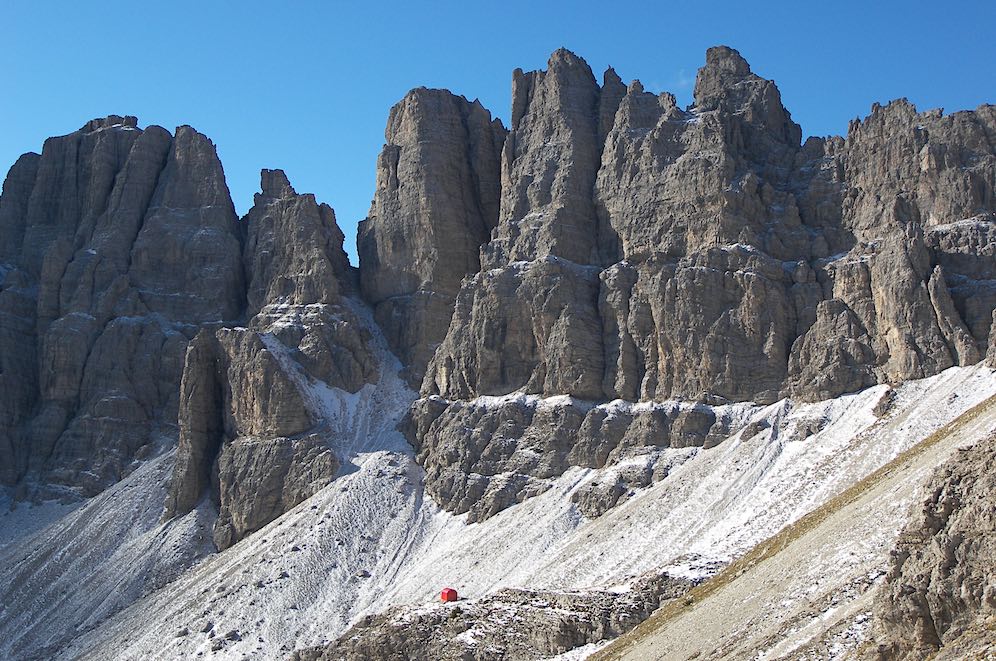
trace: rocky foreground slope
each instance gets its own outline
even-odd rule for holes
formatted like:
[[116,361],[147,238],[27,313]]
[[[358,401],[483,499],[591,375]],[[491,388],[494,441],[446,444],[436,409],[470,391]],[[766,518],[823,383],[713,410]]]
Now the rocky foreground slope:
[[990,435],[974,446],[965,448],[936,471],[926,486],[926,497],[900,535],[892,556],[892,564],[876,606],[880,642],[875,651],[880,659],[916,659],[940,652],[935,659],[981,657],[983,651],[996,649],[996,536],[996,475],[992,472],[996,456],[996,435]]
[[[17,160],[4,183],[0,204],[0,479],[7,502],[37,503],[57,521],[39,532],[19,505],[1,537],[10,568],[3,576],[5,655],[69,657],[100,649],[105,656],[276,655],[331,640],[363,615],[424,598],[443,580],[462,580],[479,597],[498,587],[534,584],[554,595],[673,567],[701,578],[877,467],[993,387],[984,359],[996,360],[996,109],[919,112],[904,100],[876,106],[843,137],[802,139],[773,82],[756,75],[736,50],[710,48],[688,109],[608,69],[599,84],[585,61],[564,49],[552,54],[546,71],[514,72],[510,127],[480,105],[442,90],[413,89],[390,113],[371,212],[358,231],[359,268],[350,267],[332,208],[296,191],[280,170],[264,170],[251,211],[237,219],[213,144],[189,127],[140,129],[132,116],[97,119]],[[893,384],[932,378],[963,380],[939,413],[916,409],[931,422],[861,441],[861,450],[811,476],[812,491],[792,491],[772,472],[769,492],[789,499],[760,514],[681,485],[699,461],[734,461],[711,476],[723,493],[747,471],[738,443],[754,443],[752,459],[788,456],[807,438],[852,439],[889,415],[891,395],[852,427],[828,412],[853,397],[880,397]],[[629,545],[628,553],[591,556],[580,530],[601,530],[606,547]],[[697,496],[723,515],[687,510],[700,524],[666,516]],[[648,533],[619,513],[635,511],[680,531]],[[485,572],[477,534],[479,543],[501,549],[503,566]],[[457,560],[431,553],[433,539],[444,540]],[[896,618],[923,617],[924,609],[898,605]],[[508,543],[531,515],[533,534]],[[146,620],[157,623],[134,641],[129,632]],[[58,566],[70,583],[48,580]],[[748,519],[717,523],[738,510]],[[638,530],[657,545],[635,544]],[[441,641],[433,624],[423,640]]]
[[[16,569],[0,575],[1,601],[23,604],[17,613],[27,621],[60,622],[58,630],[25,631],[12,622],[2,632],[0,654],[27,656],[41,636],[62,636],[53,657],[170,659],[212,655],[221,658],[285,658],[297,648],[321,647],[334,659],[338,639],[354,625],[365,632],[357,642],[392,633],[379,625],[397,618],[418,624],[419,640],[394,639],[405,646],[429,641],[431,653],[462,626],[475,632],[446,643],[446,650],[488,659],[499,630],[521,642],[522,659],[582,640],[603,643],[618,630],[608,624],[639,621],[640,610],[623,610],[627,603],[639,605],[640,577],[650,573],[701,581],[996,392],[996,379],[989,368],[953,368],[931,379],[906,383],[893,391],[884,385],[829,401],[804,405],[777,403],[756,412],[749,427],[709,450],[686,448],[665,451],[673,469],[658,483],[634,490],[630,497],[598,518],[582,517],[571,500],[590,483],[611,480],[613,470],[571,469],[548,491],[472,525],[426,498],[421,473],[403,439],[389,430],[404,406],[388,382],[360,393],[349,428],[374,430],[371,441],[349,460],[350,470],[301,505],[223,552],[211,554],[162,587],[147,584],[144,596],[89,590],[104,575],[139,573],[129,584],[135,586],[157,575],[144,573],[145,539],[161,539],[212,515],[205,506],[172,523],[145,519],[126,532],[130,547],[113,553],[94,550],[83,568],[76,551],[51,558],[47,538],[70,525],[82,547],[99,549],[107,545],[101,522],[127,514],[149,497],[135,488],[81,510],[39,538],[12,547],[1,559],[27,557],[61,576],[54,583],[38,571],[27,584]],[[889,508],[889,519],[871,515],[860,528],[853,517],[841,517],[841,544],[853,544],[830,572],[820,563],[796,564],[803,577],[795,606],[816,626],[801,635],[819,637],[825,608],[868,590],[888,568],[889,551],[916,496],[876,500]],[[769,587],[749,590],[770,605],[755,617],[777,626],[783,598]],[[564,608],[523,612],[502,606],[531,598],[563,599]],[[460,590],[463,601],[440,605],[438,591],[448,585]],[[836,557],[821,547],[830,538],[814,536],[814,555]],[[476,650],[465,646],[479,632],[482,643]],[[919,484],[915,478],[903,482],[911,495]],[[500,594],[501,588],[517,588],[511,599]],[[981,422],[996,429],[996,416]],[[530,649],[531,640],[550,646]],[[458,622],[448,616],[459,607]],[[98,605],[104,617],[91,616]]]
[[[755,548],[713,579],[693,590],[683,599],[669,604],[628,634],[596,654],[595,659],[924,659],[938,648],[932,616],[938,618],[936,636],[945,636],[945,647],[959,638],[959,634],[975,624],[972,635],[946,650],[945,658],[986,659],[991,639],[991,609],[965,601],[980,598],[989,572],[988,550],[978,544],[988,536],[984,522],[962,540],[944,533],[923,535],[919,517],[906,526],[911,508],[919,514],[924,482],[929,481],[923,512],[929,517],[939,490],[949,490],[963,476],[981,472],[973,461],[990,453],[991,439],[996,430],[996,398],[989,397],[880,469]],[[992,495],[980,491],[964,501],[963,521],[984,510]],[[956,567],[942,559],[946,549],[963,554]]]

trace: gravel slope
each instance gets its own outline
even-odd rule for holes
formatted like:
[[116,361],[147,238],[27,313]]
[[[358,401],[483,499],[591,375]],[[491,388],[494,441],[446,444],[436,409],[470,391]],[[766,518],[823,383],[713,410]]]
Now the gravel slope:
[[[7,531],[12,542],[1,549],[7,561],[0,572],[2,602],[23,604],[18,612],[0,615],[0,655],[11,657],[122,659],[229,658],[278,659],[294,649],[328,643],[365,615],[393,606],[430,603],[442,585],[452,585],[472,599],[505,587],[625,590],[634,575],[661,569],[689,578],[708,576],[767,537],[879,467],[996,390],[992,370],[980,366],[951,369],[931,379],[904,384],[892,392],[884,385],[826,402],[800,406],[783,401],[759,410],[751,439],[739,433],[711,450],[674,449],[676,467],[668,477],[594,520],[585,519],[571,502],[571,494],[600,472],[573,468],[549,491],[476,525],[443,511],[423,494],[421,469],[394,427],[406,401],[394,377],[343,404],[343,429],[355,430],[353,463],[344,476],[273,523],[222,553],[201,557],[200,523],[212,513],[206,505],[179,522],[158,523],[170,455],[164,455],[111,491],[36,533]],[[158,571],[171,582],[146,580],[159,558],[181,558],[176,571]],[[23,592],[58,574],[57,583],[39,599],[23,599]],[[327,406],[335,406],[336,392],[320,393]],[[77,596],[70,600],[53,595],[64,589]],[[25,635],[24,622],[39,623]]]
[[920,502],[924,484],[936,467],[946,461],[957,448],[971,445],[996,429],[996,398],[990,398],[946,426],[921,444],[779,535],[761,544],[728,570],[692,592],[689,598],[662,610],[595,656],[599,659],[743,659],[840,658],[853,657],[867,637],[871,624],[872,600],[882,585],[896,537],[908,520],[911,507]]

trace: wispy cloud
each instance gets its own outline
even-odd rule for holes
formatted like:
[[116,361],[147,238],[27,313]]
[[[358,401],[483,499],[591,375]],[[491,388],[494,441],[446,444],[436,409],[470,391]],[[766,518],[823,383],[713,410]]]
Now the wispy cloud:
[[672,85],[675,89],[682,90],[690,88],[695,82],[695,73],[690,73],[685,69],[680,69],[672,78]]

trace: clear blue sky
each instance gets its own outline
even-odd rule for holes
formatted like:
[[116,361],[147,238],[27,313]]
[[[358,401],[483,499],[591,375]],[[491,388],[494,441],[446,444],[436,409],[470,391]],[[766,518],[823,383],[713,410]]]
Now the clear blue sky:
[[211,137],[219,148],[236,208],[244,214],[259,186],[259,168],[284,168],[298,192],[312,192],[335,208],[352,255],[356,222],[366,216],[374,186],[375,165],[389,108],[413,86],[443,87],[481,102],[508,123],[511,70],[542,68],[552,50],[563,45],[587,59],[598,77],[610,63],[626,81],[638,77],[650,91],[671,91],[686,105],[706,47],[722,43],[740,50],[758,74],[777,81],[785,102],[807,136],[845,133],[849,119],[866,115],[872,103],[905,96],[922,109],[941,107],[950,112],[996,101],[995,1],[961,2],[722,2],[587,2],[332,2],[228,1],[99,3],[2,0],[0,7],[0,170],[4,171],[25,151],[39,151],[45,137],[72,132],[90,118],[112,114],[137,114],[141,126],[189,124]]

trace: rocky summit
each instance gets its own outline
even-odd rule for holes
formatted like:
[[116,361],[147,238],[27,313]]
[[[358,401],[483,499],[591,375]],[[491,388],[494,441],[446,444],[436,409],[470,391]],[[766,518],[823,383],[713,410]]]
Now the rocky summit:
[[[677,631],[702,598],[720,600],[775,558],[760,542],[777,533],[798,547],[804,525],[823,526],[841,511],[861,518],[860,494],[888,483],[899,498],[862,549],[863,577],[831,594],[849,609],[837,622],[751,642],[739,616],[702,624],[720,643],[701,659],[777,652],[782,659],[833,648],[869,658],[968,658],[994,644],[990,538],[996,349],[996,106],[947,114],[895,100],[850,123],[846,137],[803,138],[775,83],[756,74],[736,49],[709,48],[688,107],[608,68],[598,80],[583,58],[559,48],[542,71],[513,71],[509,127],[476,101],[438,89],[415,88],[390,110],[371,209],[357,231],[358,267],[350,265],[332,207],[296,190],[282,170],[264,170],[249,213],[238,218],[214,144],[188,125],[169,131],[125,115],[96,119],[16,160],[0,195],[0,478],[7,521],[0,521],[0,656],[12,658],[541,658],[566,653],[671,657],[661,631]],[[444,579],[472,590],[467,604],[423,605]]]
[[210,140],[186,125],[171,133],[159,127],[138,130],[136,118],[114,116],[89,122],[72,134],[47,140],[41,153],[21,156],[6,179],[0,201],[0,259],[3,263],[0,302],[2,333],[0,480],[24,494],[93,496],[131,472],[135,462],[176,441],[179,385],[187,344],[201,327],[231,323],[239,317],[245,292],[238,221],[215,149]]
[[[670,94],[648,94],[637,80],[625,88],[611,69],[599,85],[583,60],[564,50],[553,53],[547,71],[513,76],[513,122],[501,155],[502,186],[499,224],[481,250],[482,270],[462,282],[447,335],[431,358],[413,414],[411,442],[427,460],[427,488],[443,505],[461,511],[483,499],[491,512],[522,496],[522,485],[560,474],[570,465],[601,467],[625,431],[604,430],[589,402],[692,400],[706,405],[750,401],[766,404],[787,396],[807,401],[826,399],[873,385],[929,376],[952,366],[977,364],[987,353],[996,304],[996,231],[994,199],[996,108],[954,114],[920,113],[904,100],[873,108],[871,117],[852,124],[847,137],[801,141],[801,131],[783,106],[775,84],[756,75],[735,50],[710,48],[695,83],[694,105],[682,111]],[[513,392],[560,398],[555,421],[535,420],[528,407],[509,403],[489,413],[488,432],[475,422],[474,446],[466,453],[467,410],[484,408],[491,397]],[[711,426],[706,423],[691,442],[705,445]],[[648,444],[669,445],[666,435],[657,432]],[[501,491],[509,478],[517,483],[511,498]]]

